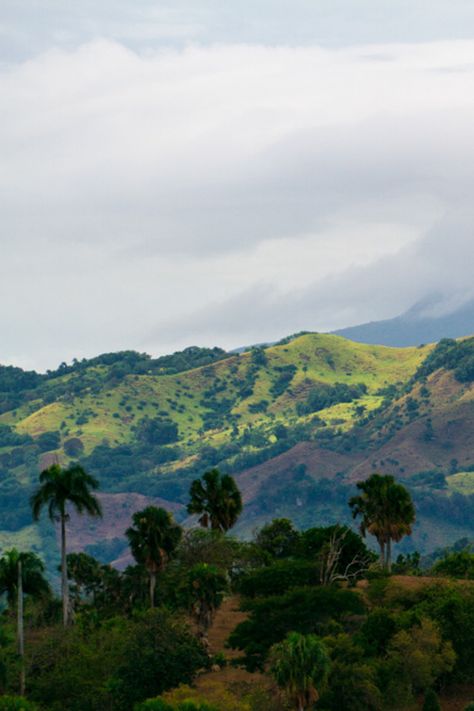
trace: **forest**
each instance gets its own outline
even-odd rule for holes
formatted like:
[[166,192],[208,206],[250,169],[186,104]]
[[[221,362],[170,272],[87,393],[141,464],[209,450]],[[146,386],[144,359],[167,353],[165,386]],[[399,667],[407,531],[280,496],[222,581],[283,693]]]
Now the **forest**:
[[410,491],[392,475],[376,473],[357,483],[354,494],[346,503],[354,525],[337,524],[298,530],[288,518],[277,518],[257,529],[247,542],[231,534],[243,510],[242,495],[233,477],[212,468],[190,484],[187,509],[195,525],[183,529],[164,508],[149,506],[133,514],[125,534],[132,560],[122,571],[83,552],[68,552],[68,521],[73,510],[90,519],[100,517],[99,482],[77,463],[65,469],[56,463],[42,471],[30,500],[31,516],[58,528],[62,561],[55,575],[32,550],[5,549],[0,560],[0,589],[3,599],[0,636],[1,711],[238,711],[303,710],[344,711],[467,708],[474,693],[474,555],[466,539],[425,559],[415,552],[393,558],[392,546],[411,533],[417,513]]

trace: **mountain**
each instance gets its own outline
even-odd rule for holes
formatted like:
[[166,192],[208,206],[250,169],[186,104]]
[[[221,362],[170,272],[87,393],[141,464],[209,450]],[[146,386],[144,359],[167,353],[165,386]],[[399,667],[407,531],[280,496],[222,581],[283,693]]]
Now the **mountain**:
[[406,482],[414,495],[420,517],[411,544],[425,551],[473,533],[474,523],[474,387],[474,338],[419,347],[395,348],[359,344],[335,335],[305,334],[285,339],[269,348],[255,348],[240,354],[228,354],[220,349],[193,348],[158,359],[130,351],[105,355],[67,365],[43,375],[8,366],[0,367],[0,545],[27,546],[41,552],[52,567],[58,555],[54,530],[46,520],[32,526],[28,501],[41,469],[56,461],[63,465],[76,460],[99,479],[106,516],[102,522],[71,518],[69,536],[73,550],[85,549],[104,560],[127,564],[127,552],[123,534],[133,512],[149,502],[170,508],[178,520],[187,523],[186,506],[190,482],[214,465],[236,477],[245,501],[244,513],[235,532],[246,537],[255,527],[276,516],[290,516],[300,527],[349,520],[348,498],[354,493],[355,482],[374,471],[390,472]]
[[456,309],[447,313],[439,313],[443,306],[442,301],[439,297],[431,297],[416,304],[405,313],[395,318],[363,324],[338,330],[333,333],[357,342],[398,347],[415,346],[421,343],[432,343],[446,337],[457,338],[474,334],[474,298]]

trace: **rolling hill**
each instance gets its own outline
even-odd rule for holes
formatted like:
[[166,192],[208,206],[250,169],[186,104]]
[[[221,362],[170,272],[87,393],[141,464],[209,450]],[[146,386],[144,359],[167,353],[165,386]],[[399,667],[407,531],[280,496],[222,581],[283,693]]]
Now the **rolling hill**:
[[267,348],[254,348],[240,354],[227,354],[220,349],[191,349],[158,359],[132,352],[109,354],[63,366],[44,375],[0,366],[0,541],[3,546],[17,545],[42,551],[52,565],[56,555],[54,532],[46,520],[32,527],[28,501],[40,470],[54,461],[64,464],[77,459],[99,479],[106,515],[101,523],[73,517],[69,525],[73,549],[86,549],[105,560],[128,562],[122,533],[133,512],[149,501],[168,507],[181,522],[186,520],[185,506],[191,481],[213,465],[235,476],[244,495],[245,509],[236,533],[247,536],[255,527],[276,516],[291,516],[301,527],[349,519],[347,502],[356,481],[375,471],[391,472],[408,483],[418,504],[419,520],[412,540],[405,543],[426,550],[473,533],[474,503],[470,488],[474,473],[473,430],[474,420],[474,338],[419,347],[397,348],[359,344],[335,335],[305,334],[291,337]]

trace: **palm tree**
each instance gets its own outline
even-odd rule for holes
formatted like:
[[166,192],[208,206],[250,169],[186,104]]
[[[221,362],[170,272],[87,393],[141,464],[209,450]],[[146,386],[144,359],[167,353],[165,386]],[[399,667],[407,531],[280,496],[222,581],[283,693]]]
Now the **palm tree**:
[[217,469],[212,469],[203,475],[202,480],[198,479],[193,481],[190,488],[190,502],[187,507],[188,514],[200,514],[199,522],[202,527],[206,528],[210,527],[214,530],[225,532],[235,524],[242,510],[242,501],[240,492],[233,478],[228,475],[221,475]]
[[63,614],[63,625],[67,626],[69,619],[69,594],[66,551],[66,523],[69,518],[68,505],[72,506],[79,514],[87,513],[92,516],[103,516],[100,503],[90,490],[97,490],[99,485],[96,479],[90,475],[79,465],[74,465],[67,469],[62,469],[57,463],[41,472],[39,479],[41,486],[31,498],[31,503],[34,520],[38,520],[43,507],[47,507],[49,518],[53,521],[59,521],[61,528],[61,579]]
[[329,673],[330,662],[328,653],[323,642],[316,635],[305,635],[295,632],[290,632],[284,641],[273,646],[270,651],[270,670],[280,688],[284,689],[299,711],[303,711],[314,704],[319,699],[319,691],[326,681]]
[[191,611],[198,625],[203,633],[207,631],[212,621],[216,611],[222,603],[224,593],[227,587],[227,583],[226,576],[216,566],[203,563],[198,563],[189,570],[188,577],[188,593]]
[[0,561],[0,595],[6,594],[9,607],[13,611],[16,607],[17,621],[17,647],[21,662],[20,681],[20,694],[24,696],[25,688],[24,645],[24,637],[23,602],[24,594],[34,597],[39,597],[48,593],[50,589],[48,584],[43,575],[44,571],[44,565],[38,556],[31,552],[20,552],[14,548],[5,552]]
[[150,606],[154,608],[156,581],[157,574],[165,567],[167,561],[177,546],[182,536],[182,529],[174,520],[171,514],[164,509],[151,506],[135,513],[132,518],[133,527],[128,528],[126,532],[130,545],[132,553],[138,563],[146,567],[149,577]]
[[390,572],[391,568],[391,541],[399,542],[404,535],[410,535],[415,518],[415,509],[410,494],[404,486],[396,482],[395,478],[390,475],[382,475],[375,473],[366,480],[357,484],[357,488],[363,493],[350,499],[349,504],[352,509],[353,519],[361,515],[360,531],[364,537],[367,532],[375,536],[380,547],[380,561],[382,566]]

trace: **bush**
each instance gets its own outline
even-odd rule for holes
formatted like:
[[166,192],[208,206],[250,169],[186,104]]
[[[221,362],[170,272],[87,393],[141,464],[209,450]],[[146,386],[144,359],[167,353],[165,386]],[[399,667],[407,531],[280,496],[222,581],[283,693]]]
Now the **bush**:
[[190,683],[194,678],[198,669],[207,666],[209,660],[203,646],[193,637],[185,626],[173,620],[170,614],[157,610],[150,610],[139,620],[126,643],[124,651],[124,660],[117,670],[114,679],[114,694],[117,709],[127,711],[136,703],[155,696],[182,683]]
[[14,696],[0,696],[0,711],[37,711],[38,707],[36,705],[22,697]]
[[433,689],[430,689],[426,692],[423,706],[421,711],[442,711],[440,706],[439,699],[436,693]]
[[84,451],[84,446],[80,438],[76,437],[68,439],[64,442],[63,447],[65,453],[68,457],[75,458],[81,456]]
[[360,596],[352,591],[339,589],[332,587],[304,587],[294,589],[283,595],[261,598],[248,602],[244,607],[250,611],[250,618],[239,624],[229,637],[230,646],[245,651],[245,664],[250,671],[263,667],[270,647],[284,638],[291,631],[309,634],[325,635],[334,630],[341,628],[341,624],[347,616],[363,614],[366,606]]
[[239,590],[241,594],[247,597],[254,598],[260,596],[280,595],[285,593],[292,588],[304,586],[313,586],[319,584],[319,568],[316,564],[305,561],[296,560],[298,561],[286,561],[278,562],[268,567],[259,569],[246,574],[240,581],[239,586]]
[[173,443],[178,440],[178,428],[175,422],[168,419],[158,417],[153,419],[145,417],[140,422],[136,429],[136,436],[139,441],[149,445],[165,445]]
[[161,698],[153,699],[134,706],[134,711],[221,711],[214,706],[211,706],[205,702],[195,702],[191,700],[187,700],[172,706],[165,702]]

